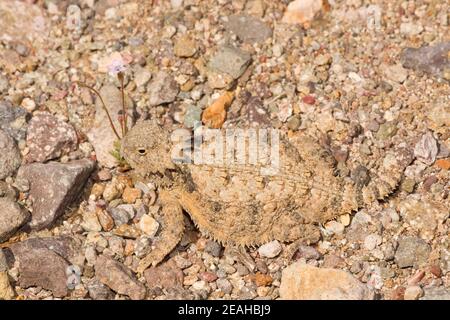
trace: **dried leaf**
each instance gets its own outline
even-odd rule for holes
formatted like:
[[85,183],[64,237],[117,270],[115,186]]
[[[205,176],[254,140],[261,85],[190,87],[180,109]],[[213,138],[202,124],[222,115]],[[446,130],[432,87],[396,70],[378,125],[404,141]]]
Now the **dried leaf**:
[[210,128],[221,128],[226,118],[226,110],[231,104],[233,100],[234,96],[233,92],[228,91],[225,93],[216,100],[208,107],[204,111],[202,115],[202,122]]

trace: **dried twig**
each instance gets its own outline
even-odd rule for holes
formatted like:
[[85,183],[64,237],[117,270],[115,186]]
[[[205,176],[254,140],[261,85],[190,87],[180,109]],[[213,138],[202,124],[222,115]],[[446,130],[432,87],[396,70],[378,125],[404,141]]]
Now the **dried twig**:
[[121,138],[118,133],[114,125],[111,117],[104,101],[102,97],[98,91],[94,88],[82,82],[76,81],[77,84],[86,88],[90,90],[96,94],[99,98],[101,102],[102,106],[104,110],[107,115],[111,127],[114,132],[114,133],[119,140],[121,140]]

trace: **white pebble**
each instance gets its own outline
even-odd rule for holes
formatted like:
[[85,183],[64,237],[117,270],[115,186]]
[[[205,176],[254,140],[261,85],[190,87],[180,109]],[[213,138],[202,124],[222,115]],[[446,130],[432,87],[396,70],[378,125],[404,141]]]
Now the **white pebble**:
[[261,246],[258,250],[259,253],[261,257],[272,258],[276,257],[281,252],[282,248],[280,243],[276,240],[275,239],[274,241],[267,243]]
[[154,237],[156,234],[159,228],[159,224],[154,218],[149,215],[143,215],[139,223],[140,228],[146,235],[150,237]]

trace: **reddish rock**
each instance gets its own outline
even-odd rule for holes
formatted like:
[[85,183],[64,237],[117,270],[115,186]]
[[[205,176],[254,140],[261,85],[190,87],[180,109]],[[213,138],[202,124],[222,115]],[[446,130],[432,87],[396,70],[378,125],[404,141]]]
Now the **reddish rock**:
[[404,300],[404,294],[406,289],[403,287],[398,287],[391,291],[390,298],[392,300]]
[[178,267],[173,259],[172,259],[156,267],[150,267],[144,272],[144,276],[146,280],[147,284],[150,289],[157,287],[166,289],[178,287],[182,287],[184,279],[184,275],[181,269]]
[[346,264],[343,258],[340,257],[332,254],[327,254],[329,255],[325,255],[324,258],[323,267],[332,268],[338,268],[340,269],[346,266]]
[[211,272],[201,272],[199,276],[201,280],[203,280],[207,282],[212,282],[214,281],[218,278],[216,274]]
[[438,266],[440,265],[431,265],[429,268],[430,274],[431,272],[434,276],[439,277],[443,276],[442,275],[442,271],[440,267]]
[[302,99],[303,102],[307,104],[311,105],[315,104],[315,100],[316,101],[314,97],[310,95],[306,95],[308,96],[304,96]]
[[84,262],[84,254],[80,249],[82,240],[75,238],[77,237],[62,236],[57,237],[31,238],[24,241],[19,242],[12,244],[10,248],[15,257],[18,258],[36,250],[46,249],[54,252],[72,264],[77,265],[82,265]]
[[144,285],[140,283],[130,269],[121,263],[112,258],[102,255],[97,258],[95,266],[95,274],[99,281],[106,285],[114,291],[120,294],[129,296],[132,300],[141,300],[145,298],[146,294],[146,289]]
[[43,248],[41,249],[27,250],[13,256],[19,261],[19,282],[20,286],[25,288],[33,286],[38,286],[51,291],[55,297],[62,297],[66,296],[68,292],[66,270],[69,265],[65,259],[51,250]]

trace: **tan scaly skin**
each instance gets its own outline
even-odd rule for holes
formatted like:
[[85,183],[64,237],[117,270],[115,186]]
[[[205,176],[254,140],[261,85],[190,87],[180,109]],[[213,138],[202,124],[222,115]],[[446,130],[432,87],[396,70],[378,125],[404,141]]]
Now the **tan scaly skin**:
[[276,239],[282,242],[292,242],[296,241],[313,242],[321,238],[318,226],[343,214],[349,213],[388,195],[394,190],[401,179],[404,169],[413,160],[410,153],[407,149],[389,150],[375,174],[370,173],[370,180],[361,186],[348,178],[337,176],[334,158],[315,141],[311,137],[299,136],[290,140],[280,137],[280,166],[278,174],[271,176],[261,174],[259,165],[214,165],[176,164],[171,160],[171,134],[152,121],[142,121],[131,129],[122,141],[122,153],[127,161],[143,179],[150,179],[158,184],[163,213],[162,230],[151,253],[141,261],[138,272],[143,272],[148,266],[157,264],[176,247],[183,234],[184,226],[182,208],[186,211],[203,234],[225,245],[242,246],[256,246]]

